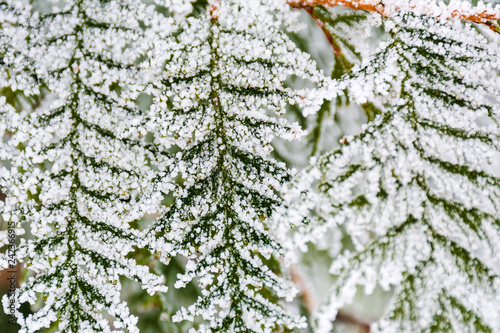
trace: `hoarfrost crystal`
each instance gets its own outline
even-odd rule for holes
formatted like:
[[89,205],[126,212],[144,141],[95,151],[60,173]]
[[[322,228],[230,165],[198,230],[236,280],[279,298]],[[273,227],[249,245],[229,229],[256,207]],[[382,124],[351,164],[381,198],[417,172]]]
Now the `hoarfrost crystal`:
[[293,74],[318,86],[326,87],[326,80],[306,53],[300,52],[281,29],[281,25],[295,27],[295,14],[284,1],[245,1],[223,0],[210,2],[207,12],[198,17],[187,18],[178,34],[158,45],[151,58],[165,65],[156,84],[151,86],[151,93],[156,96],[153,102],[150,129],[155,135],[156,142],[167,147],[175,146],[179,148],[175,164],[183,183],[176,191],[176,203],[165,212],[151,232],[161,237],[150,240],[165,257],[177,252],[188,257],[186,272],[179,277],[176,287],[182,287],[198,276],[202,292],[196,303],[179,311],[174,317],[174,321],[191,320],[198,316],[209,322],[199,328],[199,332],[270,332],[277,327],[303,327],[303,320],[288,313],[273,301],[269,293],[290,301],[296,292],[292,284],[269,268],[268,263],[281,254],[281,247],[267,230],[274,210],[282,202],[277,193],[290,174],[285,165],[267,157],[272,150],[271,141],[276,137],[292,140],[303,135],[298,124],[290,124],[281,118],[288,103],[301,105],[308,112],[314,112],[321,102],[321,91],[314,89],[294,90],[284,86],[284,81]]
[[500,321],[495,309],[500,307],[499,245],[500,241],[500,177],[487,165],[500,156],[499,67],[498,49],[474,28],[459,22],[400,13],[389,20],[390,37],[377,53],[355,68],[349,83],[351,95],[359,103],[374,101],[382,112],[356,136],[348,137],[340,150],[322,157],[312,169],[320,183],[319,187],[329,203],[325,205],[322,228],[344,224],[356,247],[355,253],[346,252],[334,261],[331,270],[338,278],[333,291],[318,313],[319,332],[328,332],[338,309],[352,300],[358,285],[364,286],[365,292],[370,293],[378,283],[387,290],[394,285],[396,289],[389,313],[373,327],[376,332],[454,331],[469,332],[500,331]]
[[[137,281],[150,293],[167,291],[162,278],[127,257],[131,251],[146,246],[140,232],[129,227],[129,223],[151,211],[150,203],[141,199],[156,173],[148,165],[169,166],[168,154],[143,140],[145,116],[134,102],[147,78],[144,65],[137,61],[156,41],[161,32],[170,30],[170,22],[156,12],[154,6],[146,6],[137,1],[118,1],[76,0],[67,2],[60,8],[53,7],[49,12],[36,12],[27,7],[16,15],[17,19],[1,32],[12,41],[3,55],[2,85],[27,95],[44,95],[41,105],[30,112],[17,112],[2,101],[1,130],[10,133],[1,148],[2,158],[10,161],[10,168],[3,168],[0,186],[8,195],[1,212],[7,221],[20,222],[35,238],[22,241],[17,251],[17,259],[25,264],[31,273],[16,292],[18,304],[43,300],[39,309],[25,318],[17,312],[21,332],[35,332],[42,328],[56,325],[60,331],[85,332],[120,330],[137,333],[137,318],[130,314],[126,304],[120,300],[120,277],[126,277]],[[2,2],[0,8],[4,17],[16,10],[12,2]],[[8,298],[3,298],[4,308],[8,306]],[[108,317],[114,317],[111,327]]]

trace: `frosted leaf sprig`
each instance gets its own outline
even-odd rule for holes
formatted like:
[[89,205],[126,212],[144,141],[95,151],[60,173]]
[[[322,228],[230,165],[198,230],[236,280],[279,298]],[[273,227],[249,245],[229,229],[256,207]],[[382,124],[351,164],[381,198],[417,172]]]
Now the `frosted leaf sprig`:
[[269,332],[278,327],[303,327],[303,320],[289,313],[276,303],[277,297],[291,300],[296,291],[291,283],[268,267],[268,262],[281,255],[281,246],[268,231],[273,211],[282,203],[278,193],[282,185],[291,176],[284,164],[269,158],[272,140],[278,137],[289,140],[299,138],[303,133],[297,124],[290,124],[281,118],[287,104],[299,104],[308,112],[314,112],[320,105],[322,92],[315,88],[295,90],[283,84],[290,75],[295,75],[320,87],[327,87],[327,80],[307,55],[299,51],[280,28],[282,24],[289,26],[293,23],[282,21],[296,16],[284,1],[210,1],[208,11],[199,17],[188,17],[177,35],[156,46],[152,58],[164,65],[157,81],[150,90],[154,97],[150,127],[158,144],[179,149],[174,166],[182,181],[176,192],[176,203],[167,209],[150,232],[156,236],[150,241],[165,258],[177,253],[187,256],[186,272],[179,277],[176,287],[182,287],[197,277],[203,293],[194,304],[181,310],[172,318],[176,321],[203,318],[207,323],[199,327],[198,332]]
[[324,222],[332,227],[343,224],[356,245],[355,253],[344,253],[332,264],[332,273],[338,277],[332,292],[317,314],[318,332],[329,332],[338,309],[352,300],[359,284],[369,294],[378,283],[385,289],[395,286],[395,295],[388,312],[381,321],[373,326],[376,332],[455,331],[479,332],[500,330],[500,322],[490,309],[500,305],[499,273],[497,269],[500,234],[500,177],[487,167],[500,152],[498,49],[470,25],[403,13],[389,21],[390,38],[373,57],[367,59],[355,69],[350,84],[353,98],[360,103],[371,101],[380,107],[381,114],[358,135],[346,138],[343,148],[321,158],[316,165],[321,173],[319,189],[331,203],[330,218]]
[[[118,330],[137,332],[137,318],[130,314],[126,304],[120,300],[120,277],[126,277],[137,281],[150,293],[167,291],[162,278],[149,272],[149,268],[138,264],[126,256],[137,248],[145,248],[145,242],[140,232],[129,227],[129,223],[152,211],[155,206],[146,192],[156,174],[150,166],[155,165],[162,172],[169,168],[170,158],[165,150],[145,141],[145,115],[134,102],[149,78],[145,70],[150,63],[139,61],[162,35],[172,29],[170,20],[157,13],[154,7],[130,0],[116,1],[76,0],[47,12],[33,12],[24,24],[19,24],[7,31],[17,42],[3,55],[4,63],[12,68],[8,82],[11,87],[28,95],[40,94],[42,86],[46,97],[44,102],[32,112],[17,113],[12,108],[2,109],[3,129],[12,133],[1,149],[11,167],[3,170],[0,185],[6,191],[7,199],[1,210],[6,221],[22,222],[25,228],[29,227],[34,239],[20,242],[16,258],[25,264],[31,274],[15,293],[18,304],[42,301],[39,310],[25,318],[17,312],[21,332],[35,332],[42,328],[56,325],[59,331],[92,332]],[[9,305],[4,297],[4,308]],[[108,316],[114,318],[111,325]]]

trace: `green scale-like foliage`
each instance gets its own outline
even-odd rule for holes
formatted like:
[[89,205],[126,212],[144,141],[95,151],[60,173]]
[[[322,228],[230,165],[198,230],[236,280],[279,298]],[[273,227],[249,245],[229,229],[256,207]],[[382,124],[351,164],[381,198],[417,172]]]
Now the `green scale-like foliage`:
[[[161,237],[151,241],[162,254],[178,253],[188,257],[185,274],[180,275],[176,286],[180,288],[197,276],[202,292],[196,303],[179,311],[173,320],[192,320],[198,316],[209,322],[199,328],[199,332],[270,332],[278,326],[291,328],[303,325],[302,321],[275,304],[282,296],[290,300],[295,292],[291,283],[268,266],[270,260],[281,254],[281,246],[268,231],[273,211],[282,202],[277,193],[290,174],[285,165],[267,157],[272,149],[271,142],[276,136],[291,140],[301,135],[300,127],[275,117],[283,114],[287,103],[304,105],[309,100],[303,100],[306,92],[284,87],[283,83],[291,74],[313,82],[324,80],[310,59],[290,42],[279,26],[294,16],[283,1],[210,1],[208,11],[197,17],[188,17],[179,32],[154,51],[165,58],[165,67],[157,84],[151,87],[152,94],[158,96],[153,103],[151,127],[158,143],[180,149],[175,162],[180,185],[176,192],[176,201],[164,214],[150,231]],[[311,100],[315,99],[313,90],[309,90]]]
[[395,287],[395,294],[387,315],[373,327],[376,332],[499,332],[500,322],[496,310],[500,307],[500,280],[497,270],[500,239],[500,179],[491,164],[497,163],[500,151],[498,56],[491,45],[475,28],[458,22],[401,14],[386,22],[391,34],[379,51],[354,69],[348,86],[352,98],[361,104],[369,101],[378,107],[381,113],[356,136],[348,137],[340,150],[324,156],[309,171],[310,177],[319,179],[319,188],[323,194],[314,209],[319,230],[343,225],[355,244],[354,253],[347,251],[334,261],[331,270],[337,278],[335,287],[318,314],[318,332],[328,332],[337,310],[354,298],[357,286],[364,286],[365,292],[371,293],[377,284],[387,290]]
[[[168,166],[168,154],[141,139],[146,133],[142,126],[145,117],[133,101],[138,97],[145,69],[136,62],[153,44],[156,32],[170,27],[155,10],[136,1],[114,1],[74,0],[42,12],[32,11],[26,6],[23,14],[17,14],[18,23],[3,32],[14,41],[3,56],[2,85],[30,96],[45,95],[45,100],[31,112],[17,112],[6,104],[1,111],[2,130],[8,131],[10,138],[2,143],[2,159],[8,159],[8,167],[1,169],[1,185],[7,196],[2,212],[6,221],[17,224],[17,230],[27,229],[33,235],[33,239],[21,239],[16,258],[29,270],[27,278],[16,291],[16,305],[35,304],[35,313],[25,318],[19,312],[17,321],[21,326],[21,332],[33,332],[50,327],[63,332],[95,332],[113,329],[137,332],[137,318],[130,314],[126,304],[120,300],[120,276],[138,281],[150,293],[165,291],[162,278],[151,273],[147,266],[140,265],[126,256],[137,247],[145,247],[139,231],[129,228],[129,223],[151,211],[150,205],[141,199],[155,174],[149,165]],[[8,299],[4,297],[4,308],[8,306]]]

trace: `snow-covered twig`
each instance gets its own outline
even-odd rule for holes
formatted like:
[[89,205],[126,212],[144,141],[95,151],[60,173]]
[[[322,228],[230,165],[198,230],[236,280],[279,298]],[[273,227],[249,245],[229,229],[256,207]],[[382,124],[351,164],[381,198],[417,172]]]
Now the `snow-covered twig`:
[[491,21],[496,21],[500,20],[500,5],[493,6],[490,4],[479,3],[476,7],[472,7],[469,3],[458,1],[454,1],[448,5],[441,3],[437,3],[425,0],[421,1],[414,1],[388,0],[384,1],[378,0],[287,0],[292,7],[301,8],[316,6],[320,5],[325,6],[341,6],[359,10],[364,10],[372,12],[376,12],[383,16],[388,17],[396,11],[411,11],[418,14],[422,14],[437,17],[467,21],[488,25],[493,31],[500,32],[499,28]]

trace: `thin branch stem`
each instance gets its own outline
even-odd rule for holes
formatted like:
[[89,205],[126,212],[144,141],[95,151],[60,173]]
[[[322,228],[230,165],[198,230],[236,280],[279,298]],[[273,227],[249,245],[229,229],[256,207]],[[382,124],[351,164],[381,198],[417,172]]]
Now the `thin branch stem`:
[[[296,267],[292,266],[290,270],[291,279],[299,289],[302,295],[304,302],[304,304],[309,314],[313,313],[317,306],[317,303],[312,291],[311,292],[309,284],[305,282],[302,275]],[[334,323],[340,324],[356,326],[361,333],[370,333],[370,323],[346,312],[339,309]]]
[[500,30],[495,26],[493,21],[500,21],[500,6],[484,5],[476,8],[460,4],[461,7],[457,6],[427,5],[423,6],[419,5],[409,4],[404,6],[392,3],[388,4],[384,4],[382,0],[287,0],[290,6],[297,8],[305,8],[319,5],[332,7],[335,6],[341,6],[351,8],[357,10],[363,10],[371,12],[375,12],[387,18],[396,11],[405,10],[413,11],[435,17],[442,17],[450,20],[452,19],[472,22],[486,25],[499,34]]
[[299,271],[295,266],[292,266],[290,270],[291,279],[294,283],[299,289],[303,298],[304,304],[309,314],[313,313],[314,310],[317,304],[316,300],[308,285],[304,280],[301,273]]
[[357,326],[360,332],[363,333],[370,333],[370,324],[346,312],[340,310],[337,315],[336,319],[335,320],[336,323],[340,323],[346,325],[350,325]]
[[330,44],[333,48],[335,56],[339,56],[342,55],[342,51],[334,41],[333,38],[329,32],[326,28],[324,24],[314,13],[314,11],[312,7],[304,7],[304,8],[308,14],[312,17],[317,25],[321,28],[327,39]]

